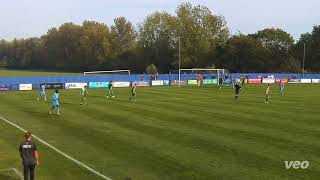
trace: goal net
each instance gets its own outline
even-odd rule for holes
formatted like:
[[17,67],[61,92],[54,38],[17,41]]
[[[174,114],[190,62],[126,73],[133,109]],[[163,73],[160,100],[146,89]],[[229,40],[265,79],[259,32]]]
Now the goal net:
[[84,76],[93,75],[111,75],[109,74],[116,75],[130,75],[131,73],[131,71],[129,70],[110,70],[108,71],[94,71],[84,72],[83,74]]
[[227,73],[227,70],[225,69],[215,69],[197,68],[193,68],[191,69],[179,69],[179,86],[181,85],[181,81],[186,80],[197,80],[200,78],[202,82],[202,84],[210,84],[223,85],[225,76],[225,73]]

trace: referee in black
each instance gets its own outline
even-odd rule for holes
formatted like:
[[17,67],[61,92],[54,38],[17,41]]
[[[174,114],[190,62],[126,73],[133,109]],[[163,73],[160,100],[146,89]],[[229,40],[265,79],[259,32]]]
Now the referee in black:
[[240,87],[239,83],[237,83],[234,88],[235,92],[235,100],[237,101],[239,97],[240,89],[241,91],[241,85]]
[[34,177],[35,165],[39,165],[39,157],[36,145],[32,141],[32,135],[30,132],[26,132],[25,134],[25,138],[26,140],[20,144],[19,150],[21,158],[23,163],[24,173],[24,180],[28,180],[29,174],[30,176],[30,180],[34,180]]

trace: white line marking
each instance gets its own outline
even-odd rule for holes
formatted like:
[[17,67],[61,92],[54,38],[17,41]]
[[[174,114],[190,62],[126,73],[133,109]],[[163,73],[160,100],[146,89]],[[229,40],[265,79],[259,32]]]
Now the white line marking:
[[[107,177],[104,175],[91,168],[78,160],[70,156],[58,149],[46,142],[40,138],[33,134],[32,136],[40,142],[45,145],[52,149],[61,155],[77,164],[82,167],[84,168],[105,180],[112,180],[111,178]],[[7,119],[1,116],[0,115],[0,119],[1,119],[7,123],[15,127],[25,133],[27,131],[19,126],[13,123]]]
[[6,169],[1,169],[0,172],[7,171],[12,171],[16,173],[16,175],[17,175],[20,177],[18,178],[22,180],[23,178],[22,174],[15,168],[8,168]]
[[23,178],[22,174],[15,168],[12,168],[13,171],[18,175],[20,179],[24,179]]

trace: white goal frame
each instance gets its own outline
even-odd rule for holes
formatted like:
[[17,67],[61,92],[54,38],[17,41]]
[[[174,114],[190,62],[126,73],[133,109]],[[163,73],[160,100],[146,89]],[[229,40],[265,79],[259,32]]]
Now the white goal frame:
[[131,71],[129,70],[111,70],[107,71],[96,71],[84,72],[83,75],[85,76],[89,74],[93,74],[106,73],[112,73],[123,72],[127,72],[129,76],[130,74],[131,76]]
[[218,83],[219,85],[220,73],[221,71],[223,75],[225,74],[226,70],[227,69],[218,69],[202,68],[192,68],[190,69],[179,69],[179,86],[181,86],[181,71],[216,71]]

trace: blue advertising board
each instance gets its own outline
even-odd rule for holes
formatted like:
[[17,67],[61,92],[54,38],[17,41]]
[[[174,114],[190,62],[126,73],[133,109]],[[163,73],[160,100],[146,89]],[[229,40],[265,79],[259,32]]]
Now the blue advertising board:
[[89,82],[89,88],[107,88],[109,84],[109,82]]
[[10,85],[0,85],[0,91],[8,91],[12,90],[12,86]]

